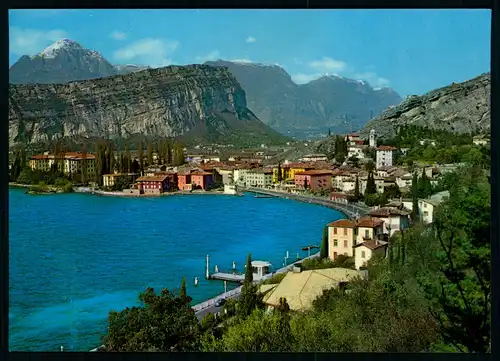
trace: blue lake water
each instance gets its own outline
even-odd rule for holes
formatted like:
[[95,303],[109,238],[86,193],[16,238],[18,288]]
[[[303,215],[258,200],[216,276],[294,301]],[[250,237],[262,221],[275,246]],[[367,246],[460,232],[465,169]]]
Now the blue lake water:
[[[278,269],[282,264],[287,250],[293,259],[298,252],[304,257],[301,247],[311,244],[320,244],[323,226],[328,222],[341,218],[342,214],[329,208],[283,199],[255,198],[248,193],[243,197],[208,195],[197,195],[151,198],[124,198],[102,197],[80,194],[44,195],[38,196],[26,195],[23,190],[11,189],[10,194],[10,266],[9,349],[15,351],[58,351],[62,345],[67,351],[86,351],[101,344],[100,339],[106,330],[106,316],[111,309],[120,310],[137,303],[137,295],[147,287],[178,289],[182,277],[186,276],[188,292],[196,303],[224,292],[223,281],[205,281],[205,256],[210,255],[211,273],[217,264],[220,270],[230,270],[233,260],[242,271],[249,251],[253,260],[268,260]],[[193,285],[194,276],[199,278],[198,287]]]

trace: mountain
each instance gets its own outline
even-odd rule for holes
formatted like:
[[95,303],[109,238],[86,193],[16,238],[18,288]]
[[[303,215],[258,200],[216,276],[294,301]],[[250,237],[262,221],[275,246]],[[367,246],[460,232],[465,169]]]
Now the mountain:
[[285,70],[279,66],[250,63],[242,63],[220,60],[205,62],[206,65],[227,67],[234,75],[246,92],[249,106],[261,120],[284,134],[325,133],[330,129],[336,132],[352,131],[360,128],[370,119],[392,105],[399,103],[402,99],[395,91],[389,88],[382,88],[374,89],[367,82],[331,75],[327,75],[303,85],[296,84]]
[[437,129],[441,129],[457,133],[468,133],[489,132],[491,124],[490,103],[490,93],[491,85],[489,72],[472,79],[461,83],[456,83],[427,93],[421,96],[410,96],[397,106],[390,108],[379,116],[367,123],[360,133],[366,138],[371,129],[375,129],[378,137],[391,137],[396,134],[398,126],[412,124]]
[[185,141],[205,141],[226,143],[241,142],[254,145],[263,143],[282,142],[287,139],[261,122],[247,107],[245,93],[233,75],[224,68],[199,65],[192,65],[143,70],[127,74],[64,84],[47,84],[9,85],[9,144],[46,142],[57,138],[100,137],[119,140],[137,137],[182,137]]
[[96,51],[87,49],[81,46],[78,42],[68,39],[61,39],[52,44],[39,54],[32,56],[23,55],[17,62],[13,64],[9,71],[9,83],[14,84],[29,84],[38,83],[42,84],[59,83],[67,83],[73,81],[93,79],[128,73],[145,69],[149,67],[134,65],[119,65],[115,66],[110,63],[101,55]]

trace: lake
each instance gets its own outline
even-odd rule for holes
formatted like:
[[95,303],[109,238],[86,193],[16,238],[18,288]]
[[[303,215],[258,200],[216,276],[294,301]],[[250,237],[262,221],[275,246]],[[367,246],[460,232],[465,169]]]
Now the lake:
[[[87,351],[101,344],[100,339],[106,331],[106,316],[111,309],[119,311],[138,302],[138,293],[149,287],[174,289],[179,288],[182,276],[186,277],[188,294],[192,297],[195,304],[223,292],[223,282],[204,280],[206,255],[210,256],[210,273],[217,264],[220,271],[230,270],[234,260],[238,270],[243,271],[247,253],[251,252],[253,260],[266,260],[272,262],[275,269],[281,268],[287,250],[293,260],[298,252],[302,256],[308,255],[300,249],[309,244],[320,245],[323,227],[327,223],[343,217],[341,213],[325,207],[278,198],[256,198],[250,193],[243,197],[216,195],[194,195],[142,198],[103,197],[86,194],[26,195],[23,189],[10,189],[9,270],[10,275],[9,346],[10,351],[59,351],[61,345],[67,351]],[[194,276],[199,278],[198,287],[193,284]]]

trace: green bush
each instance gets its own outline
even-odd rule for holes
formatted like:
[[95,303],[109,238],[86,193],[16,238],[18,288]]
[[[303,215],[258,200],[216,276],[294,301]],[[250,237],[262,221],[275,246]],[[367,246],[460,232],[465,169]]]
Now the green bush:
[[262,284],[277,284],[281,282],[284,278],[286,276],[287,272],[282,272],[284,273],[278,273],[267,279],[262,282]]
[[201,321],[201,325],[202,329],[207,330],[211,329],[212,328],[216,325],[217,322],[215,317],[213,313],[209,312],[205,314]]

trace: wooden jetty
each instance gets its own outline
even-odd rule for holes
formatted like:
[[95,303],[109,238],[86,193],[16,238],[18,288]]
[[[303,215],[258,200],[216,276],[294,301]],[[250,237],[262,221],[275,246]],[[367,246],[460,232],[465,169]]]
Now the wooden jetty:
[[209,279],[226,281],[233,282],[243,283],[245,276],[244,274],[236,274],[220,272],[216,272],[218,273],[210,274]]

